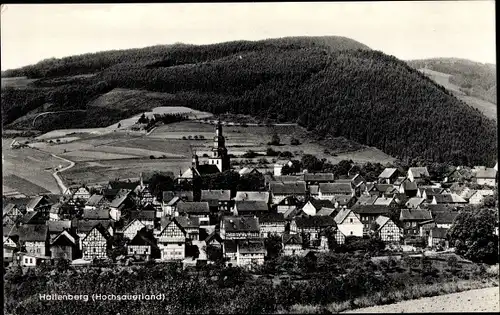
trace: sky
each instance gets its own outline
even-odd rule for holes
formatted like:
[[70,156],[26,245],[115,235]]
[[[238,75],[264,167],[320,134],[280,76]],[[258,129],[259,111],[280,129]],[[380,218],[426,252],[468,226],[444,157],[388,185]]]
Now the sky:
[[485,63],[496,63],[495,26],[495,1],[465,1],[355,2],[230,3],[110,4],[8,4],[2,6],[1,20],[1,69],[5,70],[35,63],[44,59],[106,50],[144,47],[153,45],[178,43],[205,44],[235,40],[255,40],[288,36],[316,36],[333,35],[349,37],[371,47],[404,60],[438,57],[457,57]]

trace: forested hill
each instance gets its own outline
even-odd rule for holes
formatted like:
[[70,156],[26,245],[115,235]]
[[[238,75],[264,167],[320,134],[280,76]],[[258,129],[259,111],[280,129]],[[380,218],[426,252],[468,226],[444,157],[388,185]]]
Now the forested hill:
[[[96,106],[92,101],[97,97],[115,88],[140,89],[166,93],[164,105],[186,106],[217,114],[229,112],[254,115],[281,122],[297,122],[320,135],[342,136],[380,149],[387,153],[400,158],[420,157],[432,160],[468,165],[476,164],[493,165],[496,160],[496,123],[457,99],[446,90],[402,61],[342,37],[305,38],[301,37],[253,42],[244,41],[202,46],[187,45],[159,46],[142,49],[106,52],[66,58],[11,71],[4,75],[22,75],[42,78],[24,90],[2,90],[3,123],[8,124],[26,113],[46,103],[52,104],[52,109],[85,108],[87,113],[47,117],[42,127],[47,129],[103,126],[147,109],[147,103],[125,108],[105,108]],[[53,78],[62,75],[75,75],[95,72],[91,77]]]
[[461,91],[468,95],[475,96],[495,104],[497,103],[496,96],[496,65],[492,64],[485,64],[464,59],[454,58],[430,58],[432,59],[414,60],[408,61],[409,65],[417,69],[428,69],[450,75],[449,82],[459,87]]

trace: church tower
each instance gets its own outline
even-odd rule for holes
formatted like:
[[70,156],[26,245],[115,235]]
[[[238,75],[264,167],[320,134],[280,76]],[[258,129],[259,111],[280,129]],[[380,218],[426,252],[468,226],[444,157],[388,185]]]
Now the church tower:
[[214,144],[212,148],[212,153],[209,159],[209,164],[217,166],[220,172],[223,172],[230,169],[230,160],[228,154],[227,148],[225,146],[225,139],[222,133],[222,125],[219,120],[216,126],[216,134],[214,138]]

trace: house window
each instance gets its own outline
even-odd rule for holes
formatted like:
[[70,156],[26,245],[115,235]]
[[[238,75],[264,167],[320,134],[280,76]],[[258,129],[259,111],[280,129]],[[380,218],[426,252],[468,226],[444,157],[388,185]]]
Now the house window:
[[34,263],[33,262],[33,258],[30,258],[30,264]]
[[[350,235],[353,235],[353,231],[350,231]],[[352,219],[351,218],[351,220],[352,220]]]
[[350,219],[350,223],[353,223],[353,219],[351,217]]
[[93,248],[93,252],[96,253],[96,248]]

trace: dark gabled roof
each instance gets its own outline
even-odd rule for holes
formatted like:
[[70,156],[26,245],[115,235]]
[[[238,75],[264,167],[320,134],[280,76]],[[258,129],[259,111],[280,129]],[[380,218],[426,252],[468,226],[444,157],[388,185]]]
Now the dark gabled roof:
[[129,195],[131,191],[132,190],[120,189],[120,191],[116,194],[115,198],[111,201],[110,207],[118,208],[125,202]]
[[379,183],[375,184],[374,185],[373,189],[381,193],[383,193],[387,192],[388,189],[390,189],[394,188],[394,186],[390,184],[377,184]]
[[319,191],[324,194],[324,193],[329,194],[351,194],[352,192],[352,188],[350,183],[341,183],[335,182],[337,183],[320,183],[319,186]]
[[91,206],[96,206],[104,199],[105,199],[104,195],[93,194],[88,200],[87,199],[86,205]]
[[429,173],[428,172],[427,167],[410,167],[409,169],[409,173],[411,171],[413,175],[414,178],[429,177]]
[[25,197],[27,198],[7,198],[3,199],[3,203],[8,204],[6,203],[11,203],[17,206],[19,210],[25,210],[27,205],[31,198]]
[[19,222],[23,224],[43,224],[47,221],[43,214],[40,212],[35,211],[31,211],[29,212],[28,212],[20,218],[19,217]]
[[268,223],[273,222],[271,223],[278,222],[284,222],[286,221],[284,217],[283,213],[268,213],[260,215],[259,216],[259,222],[262,223]]
[[246,241],[241,241],[237,243],[239,253],[243,254],[254,253],[259,253],[264,254],[266,253],[266,249],[263,240],[244,240]]
[[132,220],[137,219],[140,221],[151,221],[155,220],[156,216],[156,211],[154,210],[143,210],[139,211],[131,211],[130,214],[130,219]]
[[457,209],[457,207],[456,206],[452,206],[448,204],[439,204],[435,205],[431,204],[426,204],[421,206],[421,207],[429,210],[433,213],[435,212],[439,212],[456,211]]
[[348,209],[341,209],[336,215],[334,218],[336,224],[341,224],[349,214],[352,210]]
[[310,217],[299,217],[295,218],[295,221],[298,228],[319,227],[325,228],[328,227],[332,226],[336,226],[334,218],[333,218],[329,216],[312,216]]
[[53,246],[76,246],[76,240],[74,236],[72,235],[67,231],[61,231],[50,241],[50,245]]
[[29,224],[27,225],[23,225],[16,228],[15,227],[15,231],[12,231],[11,235],[18,235],[21,242],[42,242],[47,240],[48,232],[48,227],[44,224]]
[[269,183],[270,182],[292,182],[301,181],[304,179],[304,175],[277,175],[275,176],[271,176]]
[[209,206],[208,202],[182,202],[177,205],[177,210],[179,213],[194,214],[209,214],[210,212]]
[[174,218],[174,220],[178,222],[181,227],[185,229],[192,228],[199,228],[200,226],[200,222],[198,217],[192,217],[182,216],[179,216]]
[[107,220],[87,220],[83,219],[85,220],[77,220],[76,225],[77,233],[81,233],[86,234],[92,230],[92,228],[99,224],[108,229],[111,224],[112,224],[111,221]]
[[417,183],[413,182],[411,182],[407,180],[408,181],[404,181],[403,184],[402,184],[405,191],[414,191],[418,190],[418,188]]
[[387,214],[389,211],[389,207],[384,205],[355,205],[352,207],[352,211],[357,214],[369,214],[380,215]]
[[432,214],[434,221],[438,224],[452,224],[457,216],[459,215],[458,211],[433,211]]
[[304,181],[309,182],[323,182],[334,181],[334,174],[332,173],[305,173],[304,176]]
[[262,201],[269,202],[270,198],[270,194],[268,191],[264,192],[256,191],[238,191],[235,196],[234,200],[238,201],[239,200],[258,201]]
[[401,209],[400,216],[400,221],[420,221],[431,220],[432,218],[431,214],[430,212],[426,210],[414,209]]
[[118,189],[116,190],[123,189],[132,190],[132,191],[136,189],[139,184],[139,182],[130,182],[118,181],[116,182],[110,182],[109,185],[113,190]]
[[188,201],[193,201],[194,199],[193,192],[191,191],[163,191],[162,194],[162,202],[167,203],[173,199],[173,198],[178,197],[183,200]]
[[305,195],[306,193],[306,183],[303,181],[299,181],[295,182],[274,182],[270,183],[270,190],[273,194],[278,195]]
[[300,203],[298,199],[294,196],[288,196],[284,198],[276,205],[281,205],[294,206],[298,205]]
[[449,231],[445,228],[441,228],[435,227],[430,230],[430,232],[433,238],[435,238],[446,239],[447,237],[447,231]]
[[467,203],[467,201],[461,197],[456,194],[437,194],[439,195],[434,195],[433,197],[436,201],[438,204],[449,203]]
[[112,201],[117,195],[117,194],[122,190],[118,188],[116,189],[104,189],[102,190],[102,194],[108,201]]
[[130,245],[135,246],[133,245],[142,246],[150,246],[154,248],[157,248],[156,240],[153,236],[151,232],[150,235],[142,230],[140,230],[130,242],[128,245]]
[[396,174],[397,170],[397,168],[385,168],[382,172],[378,177],[378,178],[383,179],[387,179],[391,178]]
[[300,234],[283,234],[282,239],[282,241],[284,245],[289,244],[297,244],[302,245],[303,242]]
[[261,211],[269,211],[269,208],[267,202],[259,201],[236,201],[235,204],[236,208],[238,212],[242,212]]
[[373,205],[373,204],[378,197],[375,195],[376,196],[368,195],[361,195],[358,199],[356,203],[358,205]]
[[221,201],[229,201],[231,198],[231,191],[229,190],[201,190],[201,201],[208,201],[212,200]]
[[222,218],[226,232],[237,232],[241,231],[250,232],[259,232],[260,230],[259,219],[254,217],[232,216],[228,216]]
[[68,220],[60,220],[58,221],[47,221],[47,225],[49,230],[49,233],[59,233],[65,230],[68,230],[72,228],[72,221]]
[[220,172],[217,166],[213,164],[200,164],[202,165],[198,165],[198,166],[196,169],[200,175],[206,175],[220,173]]
[[434,196],[435,195],[442,194],[444,190],[443,188],[433,187],[422,187],[418,188],[424,193],[425,192],[428,197]]
[[310,199],[309,201],[314,207],[318,212],[322,207],[330,208],[334,208],[335,206],[333,202],[329,200],[314,199]]
[[108,209],[96,209],[94,210],[84,210],[83,213],[83,219],[98,220],[106,220],[110,218],[110,213]]

